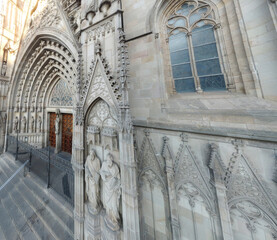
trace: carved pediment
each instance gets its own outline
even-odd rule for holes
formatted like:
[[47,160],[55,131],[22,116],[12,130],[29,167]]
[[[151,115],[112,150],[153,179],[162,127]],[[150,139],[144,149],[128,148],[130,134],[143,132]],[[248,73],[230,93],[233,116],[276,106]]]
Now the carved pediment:
[[81,101],[83,104],[86,111],[91,104],[98,98],[102,98],[109,104],[115,106],[119,105],[118,101],[120,97],[119,88],[117,82],[114,78],[111,72],[112,72],[106,59],[102,55],[101,44],[98,42],[95,47],[95,57],[90,68],[90,72],[88,76],[83,85],[83,89],[81,95]]
[[230,204],[231,205],[236,202],[239,202],[243,200],[249,200],[258,204],[268,211],[277,218],[277,209],[276,204],[273,199],[275,199],[271,195],[271,190],[267,187],[266,183],[261,180],[261,178],[251,165],[243,153],[241,153],[234,167],[234,171],[230,177],[230,180],[227,186],[227,197]]
[[154,147],[154,145],[151,138],[150,139],[150,134],[148,130],[145,130],[145,136],[141,147],[141,151],[139,157],[139,166],[140,176],[144,176],[144,172],[147,176],[149,172],[150,171],[156,175],[155,180],[158,176],[159,181],[165,186],[165,174],[164,169],[165,165],[163,161],[163,159],[158,156]]
[[182,141],[179,148],[175,161],[174,165],[175,179],[176,188],[181,187],[182,184],[187,183],[192,183],[204,193],[212,199],[214,198],[214,196],[211,190],[211,187],[209,183],[209,177],[205,172],[205,171],[201,165],[196,158],[196,157],[188,143],[188,140],[186,135],[181,133],[181,137]]

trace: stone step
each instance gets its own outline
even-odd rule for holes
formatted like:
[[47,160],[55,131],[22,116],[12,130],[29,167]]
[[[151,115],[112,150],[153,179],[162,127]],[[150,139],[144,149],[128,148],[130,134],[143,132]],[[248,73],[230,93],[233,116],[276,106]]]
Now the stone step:
[[18,232],[16,227],[3,205],[1,199],[0,204],[1,202],[0,207],[0,224],[4,233],[5,238],[8,239],[21,239]]
[[[41,239],[39,235],[41,233],[37,230],[42,228],[40,226],[39,228],[39,223],[34,225],[33,224],[30,220],[29,218],[33,213],[27,208],[21,208],[19,204],[18,206],[18,202],[16,199],[15,200],[11,194],[14,190],[15,186],[18,182],[19,180],[19,176],[17,175],[1,192],[2,197],[3,195],[5,196],[0,199],[3,199],[8,198],[8,200],[12,205],[13,203],[14,208],[10,209],[9,209],[13,214],[16,208],[21,216],[19,220],[18,218],[18,221],[22,221],[25,225],[24,229],[29,227],[36,237],[31,236],[31,234],[27,234],[26,238],[24,233],[22,233],[22,239],[26,239],[26,240],[31,239]],[[6,169],[2,166],[5,165],[0,163],[0,167],[5,170]],[[1,186],[3,183],[3,179],[0,179],[1,183]],[[30,232],[27,229],[26,232]],[[0,223],[0,227],[2,226]],[[8,238],[8,240],[10,239],[12,238]]]
[[[33,194],[33,196],[37,198],[43,204],[47,202],[46,206],[59,221],[65,229],[66,227],[68,232],[73,237],[74,222],[73,217],[73,209],[71,205],[64,199],[52,190],[46,188],[45,183],[41,180],[35,175],[31,173],[25,177],[21,178],[22,182],[26,185]],[[16,162],[12,159],[8,160],[5,165],[11,169],[18,169],[22,165],[18,162]],[[34,177],[37,181],[32,181]]]
[[47,200],[46,203],[43,203],[33,196],[31,191],[21,182],[20,182],[18,186],[18,190],[19,188],[24,198],[34,210],[38,209],[42,209],[38,214],[45,223],[56,237],[58,238],[56,239],[73,239],[73,234],[68,230],[67,226],[64,226],[60,223],[63,221],[59,221],[58,222],[56,214],[55,216],[52,211],[51,212],[47,206],[48,202]]
[[40,211],[44,210],[42,209],[38,209],[35,211],[34,211],[17,190],[13,189],[11,192],[11,195],[15,201],[19,209],[21,209],[22,212],[24,212],[25,217],[28,219],[35,230],[35,231],[40,238],[38,239],[51,239],[55,240],[55,237],[50,233],[48,229],[41,220],[37,213]]
[[7,240],[4,235],[1,225],[0,226],[0,239],[5,240]]
[[[28,239],[33,240],[38,239],[35,235],[35,234],[30,224],[28,224],[27,220],[24,216],[24,215],[19,209],[10,195],[10,189],[14,186],[15,182],[10,182],[1,192],[0,194],[1,204],[7,212],[10,218],[16,227],[16,231],[20,234],[20,239]],[[6,180],[7,179],[2,176],[0,178],[0,185],[2,185]],[[4,226],[0,222],[0,228]],[[0,239],[2,239],[1,236],[1,232],[0,235]]]
[[[73,213],[73,207],[53,191],[49,190],[45,187],[45,183],[41,181],[38,177],[31,173],[24,177],[22,173],[19,173],[12,181],[13,188],[9,188],[8,191],[13,194],[11,198],[16,197],[22,199],[23,203],[28,211],[27,220],[32,211],[33,213],[32,218],[36,218],[38,222],[42,222],[43,227],[37,224],[37,229],[33,229],[34,225],[29,227],[26,223],[26,233],[32,232],[39,237],[37,239],[43,239],[41,233],[46,230],[50,233],[45,235],[46,236],[51,235],[51,239],[73,239],[74,235],[73,230],[74,226]],[[6,155],[0,157],[0,168],[5,178],[11,175],[23,164],[13,159],[13,158]],[[20,209],[24,209],[17,199],[13,199],[15,205]],[[31,237],[27,238],[21,233],[22,239],[34,239]],[[14,224],[15,225],[20,226],[19,222]],[[23,228],[18,228],[20,233]],[[12,216],[11,219],[15,219]]]
[[[17,202],[18,198],[22,199],[24,204],[27,208],[28,212],[28,214],[35,214],[31,216],[33,216],[38,219],[37,222],[39,223],[38,234],[40,236],[45,233],[45,237],[50,237],[51,235],[53,239],[62,239],[58,237],[57,236],[50,226],[49,228],[47,223],[48,222],[43,219],[43,215],[45,211],[45,206],[41,205],[43,204],[36,203],[33,205],[35,201],[33,200],[33,196],[29,194],[29,199],[26,195],[26,189],[22,189],[22,187],[18,187],[21,183],[21,178],[19,173],[13,180],[11,184],[14,186],[8,190],[6,191],[13,191],[16,195],[17,199],[15,199]],[[1,166],[5,169],[5,173],[6,172],[12,171],[7,167],[6,162]],[[52,224],[52,222],[55,222],[54,218],[49,221],[49,217],[47,220]]]
[[69,207],[67,202],[63,199],[60,201],[57,200],[59,196],[54,197],[53,195],[53,191],[52,189],[52,193],[50,193],[51,191],[44,186],[44,188],[38,184],[43,184],[39,181],[35,181],[37,182],[32,181],[30,175],[26,176],[22,181],[30,190],[37,199],[45,203],[47,203],[47,206],[52,212],[57,217],[64,228],[68,228],[69,234],[73,235],[74,222],[73,219],[73,210],[71,206]]
[[[30,225],[31,225],[39,239],[60,239],[56,237],[54,237],[51,233],[51,229],[47,228],[47,226],[45,226],[45,222],[43,222],[38,213],[42,209],[35,209],[30,206],[30,205],[24,198],[21,194],[21,190],[16,186],[21,182],[22,175],[22,171],[11,181],[9,185],[7,185],[6,189],[9,193],[13,199],[18,209],[24,214],[25,218]],[[5,173],[10,174],[11,170],[12,169],[7,166],[9,166],[9,162],[4,162],[6,163],[1,162],[0,164]]]

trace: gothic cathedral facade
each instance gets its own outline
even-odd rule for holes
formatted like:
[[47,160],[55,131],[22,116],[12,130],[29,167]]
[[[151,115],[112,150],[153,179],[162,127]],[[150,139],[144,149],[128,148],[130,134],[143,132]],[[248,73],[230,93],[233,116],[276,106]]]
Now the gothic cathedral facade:
[[[277,240],[277,36],[277,0],[63,0],[25,0],[28,5],[25,24],[22,28],[22,34],[11,69],[7,69],[7,61],[1,56],[1,84],[8,88],[7,97],[2,99],[0,118],[0,147],[5,145],[4,136],[17,136],[40,149],[50,145],[57,151],[70,152],[74,175],[74,235],[76,240],[155,240]],[[9,75],[9,80],[2,81],[3,71]],[[7,46],[1,53],[10,54]]]

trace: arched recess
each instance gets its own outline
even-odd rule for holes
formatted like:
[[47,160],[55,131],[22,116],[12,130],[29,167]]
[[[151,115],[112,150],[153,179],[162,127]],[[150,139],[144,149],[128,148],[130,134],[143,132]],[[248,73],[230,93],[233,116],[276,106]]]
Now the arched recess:
[[[112,159],[113,163],[120,172],[119,136],[118,128],[119,130],[116,108],[103,99],[99,97],[90,104],[90,105],[85,115],[84,128],[84,157],[85,155],[84,165],[86,166],[86,161],[90,161],[90,154],[93,150],[100,163],[100,169],[107,159],[108,155],[112,155]],[[82,179],[85,191],[82,199],[80,200],[84,202],[85,218],[85,239],[89,239],[93,237],[108,239],[105,235],[107,230],[107,221],[109,221],[109,214],[105,208],[104,181],[99,169],[99,194],[100,194],[98,211],[94,213],[93,218],[91,218],[90,204],[91,204],[90,200],[88,196],[91,190],[86,178]],[[120,219],[122,219],[122,199],[119,193],[118,198],[119,205],[119,210]],[[97,226],[98,231],[91,231],[90,226]],[[117,232],[123,231],[120,224],[116,229]],[[93,223],[92,219],[98,219],[97,223]],[[85,174],[87,174],[88,168],[85,169]]]
[[158,157],[151,138],[149,132],[145,130],[145,136],[142,144],[141,151],[139,155],[139,161],[138,165],[139,169],[138,181],[139,187],[139,206],[141,233],[141,238],[144,240],[153,239],[171,239],[172,235],[170,223],[169,202],[168,190],[166,184],[166,177],[163,170],[165,166],[164,160]]
[[85,133],[86,151],[85,155],[87,156],[91,148],[97,149],[99,154],[102,154],[99,156],[103,159],[108,152],[118,152],[118,132],[117,134],[118,127],[118,123],[116,111],[113,106],[110,106],[106,101],[99,97],[91,104],[86,114],[85,119],[85,127],[86,125]]
[[182,141],[175,159],[174,166],[174,170],[175,174],[174,178],[177,204],[180,232],[180,239],[190,239],[194,240],[207,239],[217,240],[222,238],[222,234],[218,214],[218,208],[216,198],[215,188],[210,182],[210,178],[204,166],[199,162],[188,143],[187,135],[181,133],[181,139]]
[[[47,115],[49,104],[48,98],[54,83],[59,80],[65,81],[72,91],[72,104],[70,112],[72,113],[72,106],[76,105],[78,72],[77,68],[78,56],[76,56],[76,48],[71,44],[68,48],[68,40],[66,44],[57,36],[53,36],[49,35],[35,35],[32,39],[33,41],[28,44],[21,50],[17,59],[12,78],[12,83],[9,101],[10,109],[12,109],[9,114],[9,133],[13,135],[16,131],[14,122],[17,116],[19,122],[18,129],[21,139],[25,136],[29,136],[29,143],[39,146],[44,146],[47,141],[47,133],[49,129]],[[69,106],[57,106],[58,108]],[[61,38],[64,38],[61,33]]]
[[276,239],[277,235],[277,209],[276,204],[270,190],[261,176],[257,172],[250,160],[246,156],[238,147],[236,151],[232,154],[237,157],[235,161],[230,161],[229,169],[233,169],[228,173],[229,177],[227,183],[227,193],[228,203],[231,219],[231,223],[233,232],[234,240],[241,239],[257,240],[255,239],[267,240]]
[[252,199],[246,198],[240,198],[238,199],[233,199],[229,204],[232,228],[234,240],[238,240],[242,239],[249,240],[272,240],[276,239],[277,235],[276,219],[267,211],[256,202],[253,202]]

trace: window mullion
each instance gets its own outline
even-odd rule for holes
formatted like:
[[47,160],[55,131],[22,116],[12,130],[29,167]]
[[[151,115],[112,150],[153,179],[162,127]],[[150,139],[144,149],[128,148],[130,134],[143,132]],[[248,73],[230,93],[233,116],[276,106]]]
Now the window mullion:
[[192,34],[190,31],[187,35],[188,41],[188,46],[189,52],[191,63],[192,74],[193,74],[195,84],[196,92],[197,92],[199,93],[204,91],[201,89],[200,80],[197,73],[196,63],[193,49],[192,38]]

